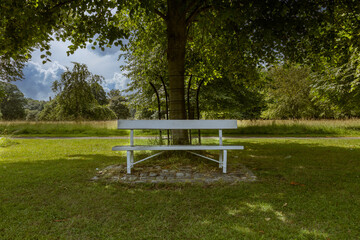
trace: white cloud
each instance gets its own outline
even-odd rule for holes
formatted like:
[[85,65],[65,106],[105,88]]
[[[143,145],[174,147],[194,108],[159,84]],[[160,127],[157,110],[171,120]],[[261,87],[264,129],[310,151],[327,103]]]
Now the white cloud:
[[53,96],[51,89],[51,85],[53,81],[59,79],[62,72],[68,67],[72,70],[73,62],[78,62],[87,65],[90,72],[94,74],[100,75],[105,78],[103,85],[106,91],[108,91],[114,88],[121,90],[125,88],[128,81],[122,74],[119,67],[124,62],[118,61],[118,57],[121,51],[114,48],[108,48],[103,53],[100,49],[92,50],[91,48],[79,49],[72,55],[68,56],[66,52],[71,42],[52,41],[50,50],[52,54],[50,58],[52,62],[42,64],[43,59],[40,57],[43,53],[38,50],[33,52],[31,61],[28,64],[24,70],[25,80],[15,83],[26,96],[36,99],[48,99],[49,96]]
[[102,84],[105,90],[105,91],[109,91],[112,89],[118,89],[122,90],[126,88],[128,83],[129,83],[129,79],[126,78],[123,74],[119,72],[115,72],[113,75],[113,77],[108,79],[105,79],[104,83]]
[[24,69],[24,73],[25,79],[22,81],[14,82],[24,94],[26,97],[30,97],[34,99],[43,100],[47,100],[51,96],[53,98],[54,94],[51,89],[51,86],[54,81],[60,78],[60,75],[67,69],[63,65],[55,61],[50,64],[44,65],[34,62],[30,61]]
[[59,72],[60,74],[67,69],[66,68],[66,67],[58,62],[56,61],[52,62],[49,64],[44,65],[36,62],[30,61],[27,67],[34,68],[39,74],[44,76],[36,81],[41,82],[44,84],[49,83],[49,81],[53,82],[55,80],[59,78]]

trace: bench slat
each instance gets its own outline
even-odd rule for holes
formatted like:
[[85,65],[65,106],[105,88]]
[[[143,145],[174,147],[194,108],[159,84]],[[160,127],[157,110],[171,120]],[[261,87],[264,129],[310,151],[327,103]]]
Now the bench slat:
[[222,145],[223,146],[215,145],[149,145],[139,145],[135,146],[116,146],[112,148],[113,151],[117,151],[136,150],[157,150],[161,151],[172,150],[186,150],[190,151],[199,150],[243,150],[244,148],[243,146],[239,146],[231,145],[226,146]]
[[237,120],[118,120],[118,129],[237,129]]

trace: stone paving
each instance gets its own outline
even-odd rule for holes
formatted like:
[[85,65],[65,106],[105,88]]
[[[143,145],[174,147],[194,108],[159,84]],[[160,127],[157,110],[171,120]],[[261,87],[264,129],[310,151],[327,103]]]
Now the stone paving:
[[103,180],[112,182],[127,183],[131,184],[138,183],[202,183],[206,184],[219,183],[224,183],[233,184],[239,182],[251,182],[256,181],[256,177],[249,169],[242,165],[230,166],[228,164],[228,173],[226,174],[222,173],[222,169],[214,167],[205,169],[188,165],[175,168],[177,169],[166,168],[166,167],[157,165],[151,166],[136,167],[132,169],[132,174],[126,174],[126,165],[121,164],[119,165],[112,165],[98,171],[96,176],[91,179],[94,181]]

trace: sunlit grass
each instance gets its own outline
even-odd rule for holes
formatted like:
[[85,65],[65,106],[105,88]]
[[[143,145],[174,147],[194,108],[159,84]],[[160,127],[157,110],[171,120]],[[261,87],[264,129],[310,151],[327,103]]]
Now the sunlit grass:
[[280,136],[284,135],[293,136],[360,136],[360,119],[350,119],[346,120],[251,120],[244,120],[238,121],[238,129],[231,134],[256,135],[275,135]]
[[[235,185],[216,185],[208,186],[179,184],[145,185],[124,185],[115,183],[97,182],[89,181],[99,169],[114,164],[125,163],[125,154],[111,151],[112,146],[128,143],[126,139],[56,140],[31,140],[17,139],[15,144],[0,148],[0,239],[325,239],[357,239],[360,234],[358,224],[360,220],[360,140],[312,139],[227,139],[224,143],[244,145],[245,151],[229,151],[229,171],[235,165],[240,163],[250,168],[259,180],[254,183],[243,183]],[[150,165],[157,161],[150,161],[141,164]],[[213,140],[205,139],[204,143],[212,143]],[[204,164],[217,164],[205,160]],[[172,163],[173,159],[161,159]],[[138,140],[140,145],[146,140]],[[188,160],[178,160],[187,164]]]

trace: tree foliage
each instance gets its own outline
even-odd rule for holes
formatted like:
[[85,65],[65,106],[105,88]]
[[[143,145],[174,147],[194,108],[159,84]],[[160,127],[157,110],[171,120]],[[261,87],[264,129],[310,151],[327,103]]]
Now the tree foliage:
[[39,117],[40,112],[43,110],[46,103],[46,101],[40,100],[35,100],[30,98],[26,98],[27,102],[25,106],[24,105],[26,116],[26,120],[29,121],[37,121]]
[[2,97],[2,99],[0,99],[0,110],[2,115],[2,119],[7,120],[15,120],[24,119],[25,117],[25,112],[24,105],[26,104],[26,100],[23,94],[17,87],[18,86],[8,83],[4,83],[0,82],[0,88],[2,88],[4,93]]
[[[100,84],[102,77],[100,76],[91,74],[85,64],[74,63],[73,70],[68,69],[62,74],[60,80],[53,83],[53,91],[57,94],[54,100],[46,105],[40,116],[41,119],[46,120],[79,120],[83,119],[94,120],[102,120],[115,119],[116,117],[115,113],[106,106],[100,105],[103,103],[102,94],[104,91]],[[106,94],[105,96],[105,103],[106,101]],[[99,99],[100,103],[98,102],[97,98]]]
[[118,90],[113,89],[108,93],[110,104],[109,102],[109,107],[116,115],[118,120],[119,119],[126,119],[130,117],[130,111],[127,105],[127,101],[125,97],[122,96],[120,91]]
[[[235,42],[244,49],[238,55],[241,62],[256,66],[261,61],[268,61],[284,54],[295,59],[306,54],[299,47],[304,40],[311,41],[306,35],[314,29],[319,21],[325,21],[332,1],[314,1],[310,0],[298,1],[271,0],[259,1],[189,0],[190,1],[176,0],[127,1],[122,0],[100,1],[70,1],[62,0],[14,1],[6,0],[1,2],[1,7],[10,11],[3,15],[1,33],[5,48],[0,48],[1,52],[17,55],[37,43],[45,53],[43,57],[51,55],[47,43],[54,36],[58,39],[68,39],[73,43],[69,48],[69,53],[73,53],[78,48],[84,48],[88,42],[101,48],[106,46],[122,44],[122,38],[128,38],[132,33],[135,37],[150,27],[157,31],[160,38],[155,39],[165,49],[166,57],[166,71],[169,85],[170,119],[186,119],[185,108],[185,74],[192,66],[186,65],[189,39],[199,36],[208,37],[208,44],[213,40],[218,43],[224,40],[235,38]],[[202,53],[206,56],[196,68],[200,71],[202,66],[215,63],[214,68],[216,73],[219,64],[225,64],[231,61],[215,61],[222,58],[211,58],[213,50],[206,52],[208,46]],[[187,137],[181,132],[175,135],[175,140],[182,141]],[[229,54],[228,49],[223,43],[224,52],[220,55]],[[225,31],[228,37],[222,39]],[[208,79],[217,77],[208,75]]]
[[323,113],[324,117],[344,118],[355,117],[360,117],[360,111],[359,103],[360,99],[360,89],[359,84],[360,80],[359,75],[359,67],[360,59],[357,51],[355,51],[346,63],[338,67],[331,65],[327,65],[328,67],[321,71],[315,72],[312,74],[313,83],[312,87],[315,94],[314,97],[320,106],[326,106],[327,111]]
[[87,113],[91,106],[96,104],[96,100],[94,96],[91,91],[92,75],[88,70],[85,64],[74,63],[73,70],[68,69],[63,73],[62,73],[60,81],[55,81],[53,84],[53,88],[54,92],[58,93],[58,102],[61,107],[61,111],[64,116],[70,116],[75,119],[77,119],[87,115]]
[[[274,0],[255,1],[251,0],[236,1],[224,0],[167,0],[133,1],[121,0],[99,1],[82,0],[78,1],[56,0],[39,0],[35,1],[3,0],[0,4],[2,11],[0,30],[0,56],[5,55],[15,60],[20,56],[29,57],[29,50],[37,46],[44,52],[43,57],[45,61],[50,57],[49,41],[53,39],[70,40],[72,44],[67,51],[72,54],[77,48],[84,48],[88,44],[102,48],[113,45],[120,45],[131,54],[127,58],[129,64],[128,75],[133,81],[131,88],[154,99],[149,82],[153,83],[156,89],[161,90],[160,76],[168,89],[170,105],[170,119],[186,118],[185,88],[190,78],[186,77],[192,75],[205,80],[204,84],[220,81],[229,84],[242,92],[242,96],[248,96],[251,102],[251,93],[259,80],[259,67],[277,61],[290,60],[309,64],[312,71],[317,72],[319,81],[314,85],[318,90],[315,97],[334,102],[336,94],[332,89],[341,89],[345,93],[356,99],[358,82],[357,71],[354,66],[359,39],[360,4],[358,0],[336,1],[330,0],[318,1],[308,0],[296,1]],[[194,80],[190,87],[192,91],[196,90],[198,82]],[[130,38],[126,49],[123,44],[125,38]],[[99,102],[103,96],[102,92],[95,99]],[[143,102],[139,96],[135,95],[138,102]],[[224,88],[224,93],[219,95],[225,96],[228,89]],[[59,98],[59,103],[67,100]],[[179,139],[186,136],[179,134]],[[344,102],[353,104],[351,100]],[[342,108],[340,103],[336,105]],[[234,98],[240,97],[235,94]]]
[[310,73],[311,73],[309,68],[303,66],[287,63],[289,64],[274,66],[266,73],[267,84],[266,93],[267,109],[263,113],[263,117],[273,119],[285,119],[316,118],[318,112],[312,101],[311,86]]
[[229,78],[223,78],[219,79],[215,79],[202,88],[200,94],[200,108],[202,117],[209,119],[256,119],[260,118],[261,113],[265,106],[262,91],[263,87],[260,84],[250,87],[243,83],[228,79]]
[[26,59],[24,58],[19,58],[15,60],[11,58],[7,58],[6,56],[0,56],[0,81],[5,82],[15,81],[20,80],[24,77],[23,76],[22,70],[25,64]]
[[102,82],[104,78],[101,76],[97,75],[93,75],[91,81],[90,86],[91,92],[95,99],[98,103],[100,105],[106,105],[108,102],[107,96],[105,91],[101,85]]

